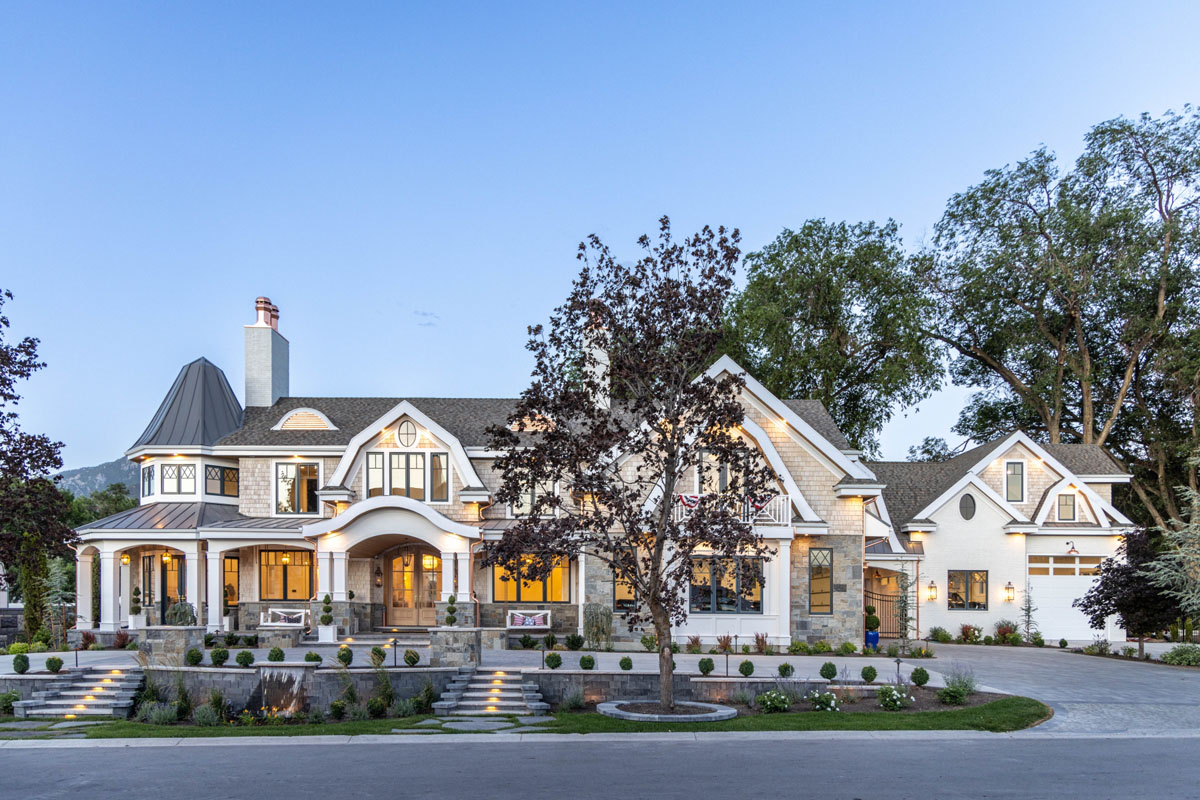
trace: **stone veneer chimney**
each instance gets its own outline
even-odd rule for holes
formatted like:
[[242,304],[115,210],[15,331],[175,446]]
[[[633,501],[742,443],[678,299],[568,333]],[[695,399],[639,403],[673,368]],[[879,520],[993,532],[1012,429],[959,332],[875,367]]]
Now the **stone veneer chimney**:
[[260,407],[271,406],[280,398],[289,395],[289,343],[278,331],[279,309],[266,297],[258,297],[256,301],[256,320],[254,324],[245,326],[245,407]]

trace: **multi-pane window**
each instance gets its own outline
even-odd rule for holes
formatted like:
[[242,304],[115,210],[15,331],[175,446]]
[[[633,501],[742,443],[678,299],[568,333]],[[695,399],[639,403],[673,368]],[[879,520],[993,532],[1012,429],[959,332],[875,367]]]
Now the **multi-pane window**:
[[728,470],[727,466],[718,462],[716,456],[706,451],[701,451],[698,464],[698,493],[703,494],[712,494],[724,492],[728,489]]
[[692,562],[692,580],[689,595],[689,609],[696,613],[762,613],[762,604],[764,584],[763,560],[759,558],[742,558],[726,559],[711,557],[693,557]]
[[368,452],[366,458],[366,497],[381,496],[384,492],[384,454],[377,452]]
[[1011,461],[1005,463],[1005,499],[1010,502],[1024,502],[1024,474],[1025,464],[1021,461]]
[[562,559],[552,570],[545,580],[539,581],[521,580],[517,574],[500,565],[493,567],[493,602],[540,602],[557,603],[570,601],[570,571],[568,562]]
[[205,493],[211,495],[238,497],[238,491],[239,471],[235,468],[212,466],[205,466]]
[[391,494],[408,497],[417,500],[425,500],[425,453],[391,453],[390,458],[390,468]]
[[814,548],[809,551],[809,614],[833,614],[832,584],[833,550],[829,548]]
[[430,469],[430,502],[445,502],[449,500],[448,457],[446,453],[437,453],[429,455]]
[[1060,494],[1058,497],[1058,519],[1061,521],[1076,521],[1076,506],[1074,494]]
[[224,597],[225,608],[231,608],[238,605],[239,595],[240,560],[235,556],[226,556],[223,561]]
[[260,600],[308,600],[311,594],[312,563],[310,551],[261,551],[260,556]]
[[530,515],[532,513],[535,501],[540,497],[551,493],[550,486],[531,486],[529,490],[521,493],[519,500],[511,504],[511,509],[512,515],[517,517]]
[[276,511],[280,514],[314,514],[319,512],[319,503],[317,495],[318,485],[318,465],[314,463],[278,463],[276,467]]
[[141,477],[142,483],[141,488],[143,497],[153,495],[155,488],[155,468],[153,464],[142,468],[141,473]]
[[162,494],[194,494],[196,490],[196,469],[194,464],[164,464],[161,471],[162,475]]
[[948,572],[947,587],[947,602],[949,610],[988,610],[988,571],[957,570]]

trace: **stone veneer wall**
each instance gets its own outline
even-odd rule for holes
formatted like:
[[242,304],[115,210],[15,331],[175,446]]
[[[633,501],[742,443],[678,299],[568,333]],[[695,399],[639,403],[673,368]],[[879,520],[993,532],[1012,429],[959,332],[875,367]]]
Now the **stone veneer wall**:
[[[791,620],[790,625],[793,639],[810,642],[825,640],[835,645],[843,641],[850,641],[860,645],[864,633],[862,603],[863,593],[862,536],[817,535],[797,538],[792,542]],[[810,548],[831,548],[833,552],[833,570],[832,583],[833,611],[831,615],[809,614],[809,552]]]
[[7,675],[0,675],[0,694],[14,692],[19,695],[20,699],[31,699],[33,692],[47,690],[57,681],[63,681],[72,677],[72,673],[65,669],[62,674],[55,675],[51,674],[35,675],[28,674],[24,675],[11,674]]
[[[558,637],[578,631],[580,610],[576,603],[480,603],[480,626],[487,628],[505,628],[508,611],[530,611],[547,610],[551,611],[551,629]],[[546,633],[545,629],[526,631],[538,639]],[[515,632],[520,635],[520,631]]]
[[23,608],[0,608],[0,646],[6,646],[15,641],[18,633],[23,631]]

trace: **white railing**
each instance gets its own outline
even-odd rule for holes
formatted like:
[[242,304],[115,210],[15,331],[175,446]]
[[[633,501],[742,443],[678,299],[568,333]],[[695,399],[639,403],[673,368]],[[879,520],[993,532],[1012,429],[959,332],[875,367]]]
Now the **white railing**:
[[[773,495],[768,497],[731,499],[721,501],[733,503],[735,512],[741,521],[760,526],[791,525],[791,503],[789,495]],[[683,522],[703,502],[714,502],[705,495],[685,494],[677,494],[672,497],[672,517],[674,522]]]

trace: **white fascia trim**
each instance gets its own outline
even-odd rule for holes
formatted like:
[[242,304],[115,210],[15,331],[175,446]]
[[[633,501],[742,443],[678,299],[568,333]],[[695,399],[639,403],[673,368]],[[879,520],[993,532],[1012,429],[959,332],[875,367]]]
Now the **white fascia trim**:
[[464,491],[460,490],[458,493],[458,499],[462,502],[486,502],[492,497],[488,491]]
[[820,518],[815,512],[804,497],[766,432],[755,421],[748,419],[743,419],[741,426],[743,431],[749,435],[758,445],[764,454],[769,464],[779,477],[792,500],[792,504],[805,522],[821,522]]
[[990,500],[1007,513],[1017,523],[1031,523],[1031,520],[1004,499],[981,479],[974,471],[970,471],[960,478],[956,483],[937,498],[913,516],[918,519],[929,518],[956,494],[969,485],[973,485]]
[[283,425],[289,418],[298,413],[310,413],[321,419],[325,424],[328,430],[339,430],[326,415],[317,409],[309,407],[301,407],[289,411],[285,413],[271,430],[275,431],[283,429]]
[[389,509],[410,511],[419,515],[441,530],[468,538],[476,539],[480,537],[480,528],[453,521],[424,503],[407,497],[392,495],[381,495],[356,503],[340,515],[303,525],[301,529],[302,536],[315,537],[343,529],[354,522],[360,516],[380,509]]
[[306,444],[287,446],[276,445],[232,446],[222,447],[214,449],[213,454],[220,456],[243,456],[252,457],[256,456],[297,455],[303,457],[309,457],[341,454],[346,448],[341,445],[310,445]]
[[852,477],[863,478],[877,478],[865,465],[849,458],[782,402],[728,355],[723,355],[706,371],[706,375],[714,377],[725,371],[742,376],[748,389],[782,419],[786,420],[794,429],[811,442],[830,460]]
[[1106,474],[1100,475],[1076,474],[1077,479],[1090,483],[1125,484],[1130,483],[1132,475],[1127,474]]
[[353,492],[349,489],[335,489],[323,488],[316,491],[317,496],[323,500],[328,501],[351,501],[353,498]]
[[369,426],[356,435],[346,447],[335,471],[328,483],[332,485],[339,485],[343,484],[360,450],[382,430],[404,416],[408,416],[447,444],[466,485],[480,486],[484,483],[479,477],[459,440],[408,401],[403,400]]
[[1046,499],[1034,520],[1038,525],[1044,524],[1049,516],[1051,508],[1056,502],[1058,496],[1069,486],[1074,486],[1084,496],[1092,510],[1098,525],[1103,528],[1110,528],[1110,518],[1114,521],[1129,523],[1123,516],[1077,478],[1068,476],[1053,485],[1047,490]]
[[151,543],[162,540],[177,541],[193,541],[199,538],[196,529],[143,529],[131,530],[94,528],[92,529],[76,529],[81,541],[90,541],[110,539],[135,541],[144,540]]
[[505,451],[496,450],[481,446],[468,446],[463,448],[470,458],[493,459],[498,458],[506,454]]
[[830,527],[828,522],[822,521],[805,521],[797,523],[793,523],[792,527],[796,533],[803,534],[821,534],[828,533]]
[[935,522],[929,525],[920,525],[909,523],[901,526],[901,532],[910,533],[916,532],[921,533],[933,533],[937,531],[938,526]]
[[1040,528],[1035,524],[1023,522],[1009,522],[1004,525],[1005,532],[1011,534],[1031,534],[1039,532]]
[[252,539],[261,544],[271,544],[288,543],[304,549],[314,549],[313,544],[303,539],[300,531],[291,531],[275,530],[273,536],[260,528],[223,528],[219,529],[202,528],[198,531],[203,534],[203,538],[215,540],[228,539]]
[[860,485],[841,487],[835,487],[835,496],[840,498],[855,497],[880,497],[882,494],[883,484],[874,486],[866,485]]
[[216,455],[212,447],[208,446],[182,446],[146,446],[128,449],[125,454],[128,460],[136,460],[144,456],[170,456],[174,455],[193,456]]
[[1082,536],[1098,536],[1109,537],[1123,535],[1137,528],[1133,525],[1114,525],[1108,528],[1092,527],[1081,527],[1077,528],[1065,527],[1046,528],[1042,527],[1026,535],[1043,537]]

